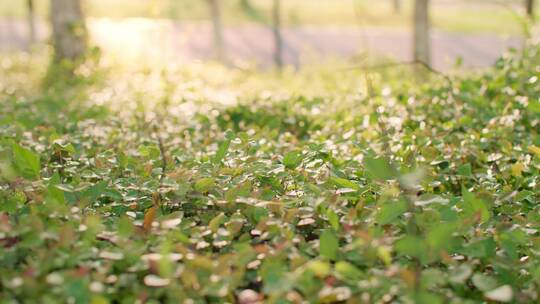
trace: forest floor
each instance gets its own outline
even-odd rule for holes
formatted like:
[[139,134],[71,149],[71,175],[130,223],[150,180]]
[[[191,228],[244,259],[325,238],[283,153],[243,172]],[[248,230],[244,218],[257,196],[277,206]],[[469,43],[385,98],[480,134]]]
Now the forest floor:
[[[211,25],[204,22],[195,22],[185,23],[162,19],[131,18],[119,20],[101,18],[88,20],[94,42],[107,52],[128,63],[143,60],[150,63],[158,59],[164,62],[181,62],[214,58]],[[392,28],[342,26],[303,26],[284,29],[285,49],[284,59],[287,64],[297,66],[323,60],[376,57],[390,58],[400,61],[409,61],[412,56],[412,37],[409,31]],[[465,67],[485,67],[490,65],[508,48],[521,46],[523,39],[516,36],[504,36],[486,33],[451,33],[435,30],[433,34],[433,65],[436,69],[445,70],[451,69],[459,59]],[[263,66],[272,65],[273,42],[271,29],[260,25],[239,25],[227,27],[225,31],[226,49],[227,57],[231,63],[250,62]],[[20,50],[28,47],[28,37],[26,23],[19,20],[5,18],[0,20],[0,51]],[[45,41],[49,31],[45,23],[39,23],[39,41]]]
[[[355,69],[344,71],[331,62],[319,62],[278,73],[271,70],[227,67],[207,61],[159,66],[136,61],[127,66],[108,65],[108,52],[99,60],[88,60],[66,76],[62,67],[48,65],[51,53],[43,48],[0,56],[0,303],[242,303],[407,303],[430,304],[455,303],[540,303],[540,52],[540,46],[531,40],[521,51],[510,52],[490,68],[477,71],[428,76],[406,65],[373,71]],[[160,50],[160,32],[149,30],[154,40],[141,41],[141,49]],[[265,48],[269,37],[251,33],[243,43]],[[131,34],[128,40],[138,38],[139,31],[116,31],[110,26],[107,35]],[[179,25],[178,36],[208,39],[202,30],[189,36]],[[339,44],[347,40],[335,38],[322,45]],[[138,47],[125,43],[125,54]],[[396,40],[393,49],[407,49]]]

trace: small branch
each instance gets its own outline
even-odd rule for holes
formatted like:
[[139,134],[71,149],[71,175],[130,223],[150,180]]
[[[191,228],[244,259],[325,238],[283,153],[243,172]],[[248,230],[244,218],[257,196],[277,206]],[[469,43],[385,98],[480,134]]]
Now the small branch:
[[347,71],[350,70],[360,69],[371,70],[384,69],[402,66],[421,66],[429,72],[437,75],[442,77],[450,83],[452,83],[451,78],[446,74],[440,71],[433,68],[429,65],[422,61],[414,60],[415,61],[404,62],[388,63],[376,65],[368,66],[354,66],[343,69]]
[[158,142],[158,145],[160,152],[162,162],[162,166],[161,168],[162,170],[159,181],[161,187],[166,173],[167,163],[166,150],[163,141],[162,137],[160,135],[159,131],[157,127],[154,127],[154,131],[156,138]]
[[[158,146],[160,151],[161,161],[162,159],[161,174],[159,180],[158,190],[154,193],[152,198],[153,206],[149,209],[154,208],[155,211],[157,207],[161,208],[162,206],[163,197],[160,191],[163,187],[163,182],[166,174],[167,162],[166,150],[164,144],[163,140],[158,129],[157,124],[154,124],[154,129],[153,127],[154,134],[158,142]],[[156,215],[151,215],[154,216]]]
[[505,2],[500,0],[495,0],[493,3],[505,9],[515,17],[518,22],[522,24],[523,34],[527,37],[525,38],[530,38],[531,35],[530,30],[530,26],[527,20],[524,16],[520,15],[520,13],[515,10],[513,6],[508,3]]

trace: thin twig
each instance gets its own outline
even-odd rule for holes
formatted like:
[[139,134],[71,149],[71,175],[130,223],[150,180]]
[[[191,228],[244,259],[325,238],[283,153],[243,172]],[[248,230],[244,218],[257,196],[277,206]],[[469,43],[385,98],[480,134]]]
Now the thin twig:
[[163,182],[166,174],[167,162],[166,150],[163,141],[156,123],[154,125],[154,134],[158,142],[158,146],[160,151],[161,161],[162,159],[161,174],[159,180],[158,190],[153,194],[153,198],[152,200],[154,206],[150,208],[161,208],[163,207],[162,203],[163,197],[160,191],[163,187]]
[[523,33],[525,36],[525,38],[530,38],[531,35],[530,30],[530,26],[527,20],[529,20],[523,16],[518,12],[516,10],[513,6],[508,3],[507,3],[503,1],[497,0],[493,2],[493,3],[505,9],[511,13],[522,26]]
[[158,146],[159,148],[162,161],[162,169],[159,181],[160,182],[160,186],[161,188],[166,173],[167,163],[166,150],[161,136],[157,127],[154,127],[154,131],[156,138],[158,142]]
[[398,62],[381,64],[377,65],[365,66],[353,66],[343,69],[346,71],[360,69],[371,70],[384,69],[402,66],[413,65],[413,66],[417,65],[422,67],[428,71],[444,78],[450,83],[452,83],[451,78],[446,74],[440,71],[433,68],[429,65],[422,61],[418,60],[406,62]]

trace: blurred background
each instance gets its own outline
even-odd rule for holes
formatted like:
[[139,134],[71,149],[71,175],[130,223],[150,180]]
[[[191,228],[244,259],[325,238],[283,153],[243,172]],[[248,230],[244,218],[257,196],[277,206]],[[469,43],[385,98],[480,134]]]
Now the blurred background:
[[[109,59],[119,63],[177,63],[212,60],[220,61],[232,66],[251,64],[261,68],[276,66],[291,66],[296,68],[316,62],[335,60],[359,62],[367,58],[384,58],[401,62],[415,60],[415,25],[420,13],[414,0],[178,0],[81,0],[81,7],[91,46],[98,46]],[[429,15],[429,57],[424,60],[437,70],[449,70],[457,65],[469,68],[479,68],[491,65],[507,48],[520,48],[529,34],[528,28],[535,18],[534,0],[422,0],[428,5]],[[0,53],[41,50],[51,44],[51,9],[49,0],[0,0]]]

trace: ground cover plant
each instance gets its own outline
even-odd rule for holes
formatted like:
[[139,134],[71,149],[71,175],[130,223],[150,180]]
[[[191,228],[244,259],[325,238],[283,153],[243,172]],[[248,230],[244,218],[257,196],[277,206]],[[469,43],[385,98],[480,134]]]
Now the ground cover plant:
[[52,73],[45,88],[29,75],[44,76],[44,66],[27,58],[3,60],[0,87],[0,295],[1,303],[259,303],[466,303],[499,302],[531,303],[539,301],[540,267],[539,208],[540,130],[540,47],[531,44],[525,51],[508,54],[485,72],[447,78],[435,75],[409,82],[389,74],[408,75],[406,71],[370,73],[363,71],[284,71],[280,77],[246,71],[228,71],[217,66],[197,65],[190,68],[142,69],[136,73],[109,70],[89,64],[81,66],[71,80],[56,82]]

